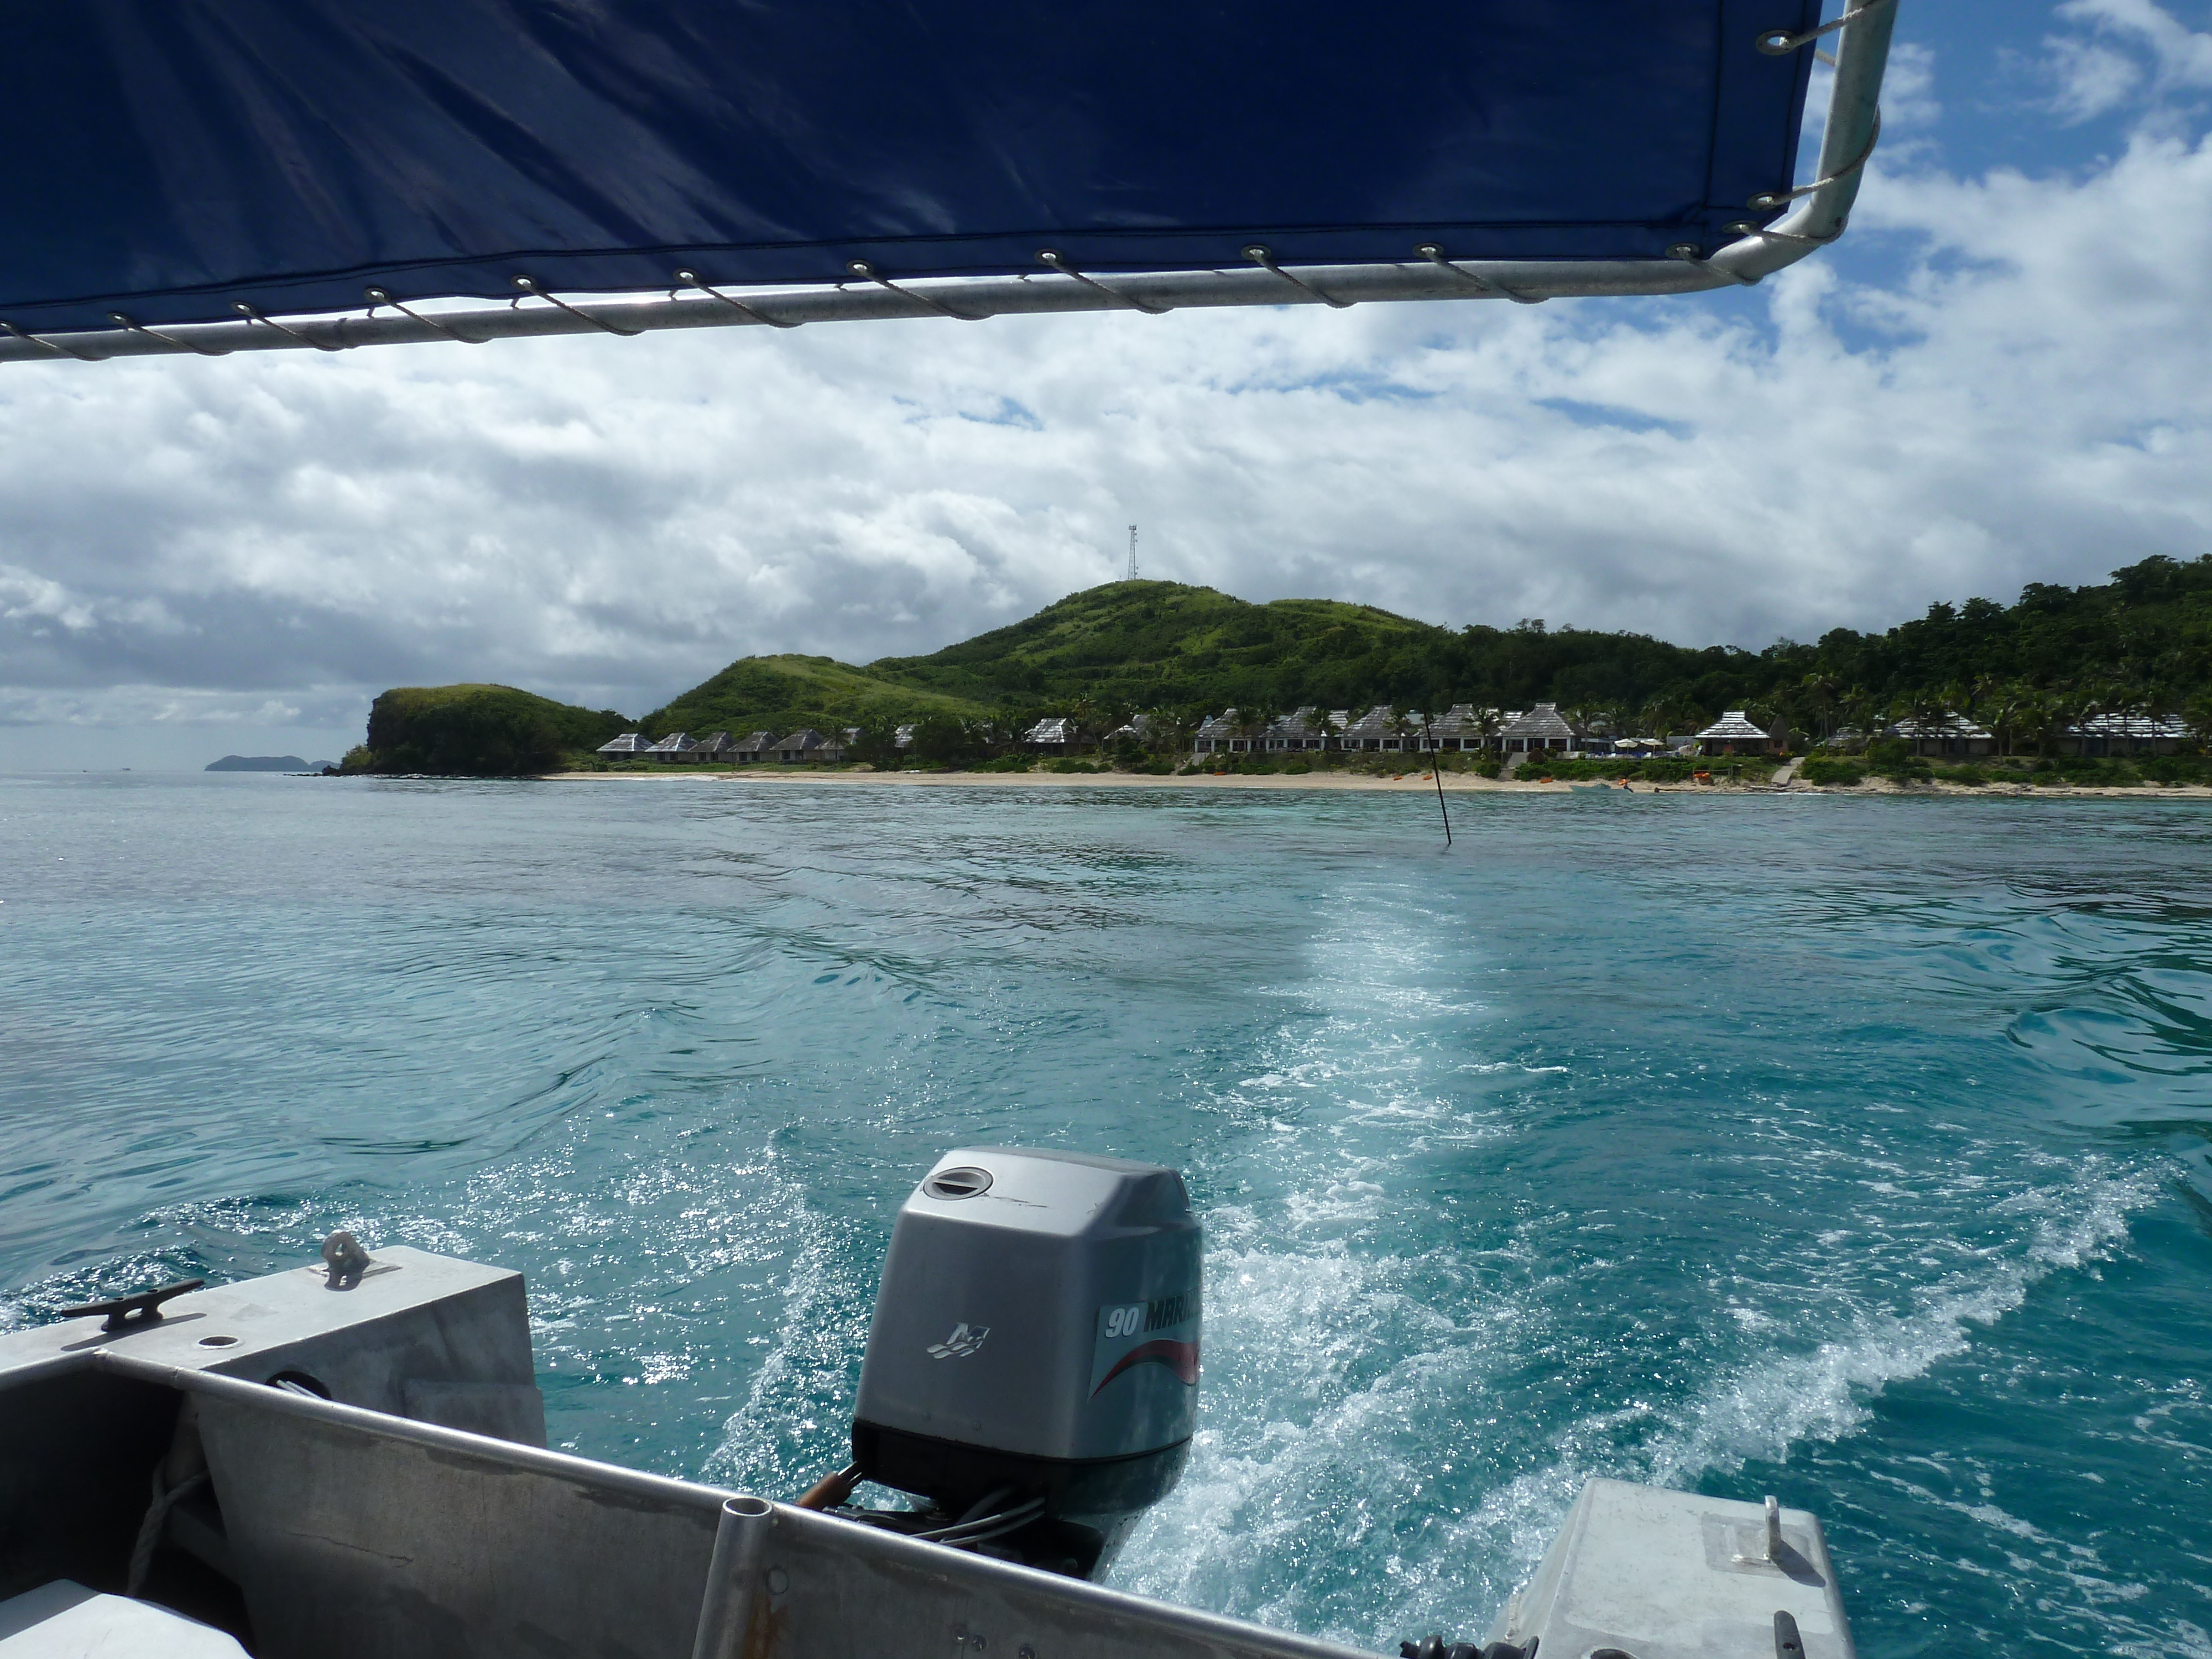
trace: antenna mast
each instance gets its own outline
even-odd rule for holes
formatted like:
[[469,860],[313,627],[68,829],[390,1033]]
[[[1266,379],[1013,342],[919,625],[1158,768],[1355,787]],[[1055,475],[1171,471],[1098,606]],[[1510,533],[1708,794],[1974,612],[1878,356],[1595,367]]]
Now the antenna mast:
[[1138,567],[1137,550],[1138,527],[1134,523],[1128,526],[1129,536],[1129,552],[1127,579],[1133,581],[1138,579]]

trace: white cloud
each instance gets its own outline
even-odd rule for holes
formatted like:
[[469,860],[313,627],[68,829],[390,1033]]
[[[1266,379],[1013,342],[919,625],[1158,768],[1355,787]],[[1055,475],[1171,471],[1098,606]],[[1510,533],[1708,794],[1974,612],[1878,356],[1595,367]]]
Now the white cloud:
[[2109,46],[2073,37],[2055,37],[2046,44],[2051,70],[2057,85],[2052,106],[2062,117],[2071,122],[2086,121],[2121,106],[2131,98],[2146,77],[2136,60]]
[[2151,0],[2067,0],[2057,9],[2059,17],[2148,50],[2154,58],[2157,84],[2163,88],[2212,87],[2212,33],[2193,31],[2171,12]]
[[[1677,301],[1442,305],[885,325],[109,365],[0,368],[0,718],[148,721],[148,686],[193,708],[299,707],[305,725],[356,724],[368,692],[397,682],[494,678],[637,713],[743,653],[791,649],[858,659],[931,649],[1118,574],[1135,520],[1146,570],[1254,597],[1353,597],[1446,623],[1538,617],[1705,642],[1889,623],[1939,598],[2010,597],[2024,580],[2084,580],[2154,551],[2193,556],[2212,522],[2212,149],[2167,124],[2150,124],[2108,162],[2068,175],[1948,174],[1933,143],[1887,149],[1867,183],[1851,243],[1744,294]],[[2078,0],[2067,16],[2156,60],[2164,85],[2195,74],[2203,41],[2141,0]],[[1934,57],[1908,49],[1892,88],[1912,131],[1940,120]],[[1869,249],[1896,253],[1895,280],[1853,278]]]

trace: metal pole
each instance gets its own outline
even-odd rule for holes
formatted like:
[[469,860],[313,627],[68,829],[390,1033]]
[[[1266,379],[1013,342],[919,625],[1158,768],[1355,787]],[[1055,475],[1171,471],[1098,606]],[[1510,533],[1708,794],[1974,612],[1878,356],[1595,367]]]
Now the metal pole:
[[1431,773],[1436,785],[1440,812],[1443,818],[1448,848],[1453,844],[1452,832],[1441,780],[1440,750],[1436,747],[1428,718],[1425,714],[1423,720],[1424,737],[1431,756]]
[[746,1651],[768,1534],[773,1525],[774,1506],[757,1498],[740,1497],[726,1501],[720,1516],[696,1635],[693,1659],[738,1659]]

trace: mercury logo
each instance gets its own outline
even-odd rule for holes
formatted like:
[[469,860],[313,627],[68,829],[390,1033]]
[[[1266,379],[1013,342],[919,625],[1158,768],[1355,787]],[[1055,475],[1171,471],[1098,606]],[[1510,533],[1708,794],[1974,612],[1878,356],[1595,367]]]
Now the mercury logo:
[[1185,1293],[1105,1310],[1103,1334],[1109,1339],[1149,1333],[1181,1325],[1195,1315],[1195,1296]]
[[969,1357],[980,1349],[989,1333],[989,1327],[970,1326],[963,1322],[956,1325],[944,1343],[929,1345],[926,1350],[933,1358],[942,1359]]

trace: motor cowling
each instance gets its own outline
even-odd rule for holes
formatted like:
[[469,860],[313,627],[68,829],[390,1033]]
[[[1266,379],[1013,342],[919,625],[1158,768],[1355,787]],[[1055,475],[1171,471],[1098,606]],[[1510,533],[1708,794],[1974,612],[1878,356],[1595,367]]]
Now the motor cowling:
[[908,1200],[896,1220],[865,1357],[853,1431],[854,1458],[863,1477],[929,1500],[931,1515],[956,1520],[1029,1505],[1036,1520],[997,1540],[996,1552],[1088,1577],[1103,1570],[1137,1516],[1171,1489],[1181,1474],[1195,1421],[1201,1318],[1201,1235],[1181,1177],[1170,1169],[1078,1154],[969,1148],[945,1154]]

